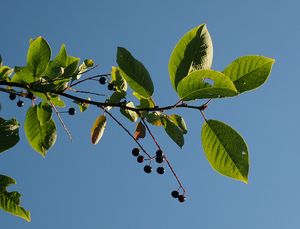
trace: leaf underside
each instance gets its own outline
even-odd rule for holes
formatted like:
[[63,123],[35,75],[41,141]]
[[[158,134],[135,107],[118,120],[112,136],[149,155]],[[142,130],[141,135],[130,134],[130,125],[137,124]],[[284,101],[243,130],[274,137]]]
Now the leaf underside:
[[246,183],[248,182],[249,160],[249,156],[248,149],[247,145],[244,140],[236,131],[226,124],[216,120],[208,120],[204,124],[202,128],[202,145],[206,156],[209,162],[213,168],[223,175],[239,180]]

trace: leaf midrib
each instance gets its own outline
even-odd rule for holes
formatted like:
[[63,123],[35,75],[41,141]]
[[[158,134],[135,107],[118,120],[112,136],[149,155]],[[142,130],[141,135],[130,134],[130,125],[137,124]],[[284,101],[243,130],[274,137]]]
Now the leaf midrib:
[[271,63],[273,61],[271,60],[268,62],[263,64],[248,72],[246,74],[232,82],[234,83],[241,80],[246,77],[250,74],[251,74],[256,71],[260,68],[265,66],[266,65]]
[[[232,162],[233,160],[234,165],[239,172],[241,176],[245,179],[244,175],[241,173],[240,169],[236,166],[236,162],[232,159],[231,155],[228,153],[229,151],[227,147],[226,148],[224,144],[221,144],[222,146],[225,150],[225,151],[229,157]],[[219,142],[222,143],[222,142],[219,138],[218,136],[215,132],[211,126],[208,122],[206,122],[208,126],[209,126],[211,130],[214,134]]]

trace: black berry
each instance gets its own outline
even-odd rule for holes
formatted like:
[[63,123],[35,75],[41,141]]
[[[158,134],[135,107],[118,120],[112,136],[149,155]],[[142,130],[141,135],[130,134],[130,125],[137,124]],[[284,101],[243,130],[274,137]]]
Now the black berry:
[[155,159],[157,163],[162,163],[164,159],[163,157],[156,157]]
[[115,90],[115,86],[113,84],[109,83],[107,87],[109,89],[107,90],[111,90],[109,91]]
[[106,78],[104,77],[100,77],[99,82],[99,83],[103,85],[106,84]]
[[164,170],[165,172],[164,167],[158,167],[156,171],[157,171],[157,173],[162,175],[163,173],[164,175]]
[[20,99],[17,103],[17,106],[20,107],[24,106],[24,102],[21,100]]
[[148,174],[152,172],[152,167],[150,165],[146,165],[145,167],[144,165],[144,169],[145,173],[149,173]]
[[12,93],[10,93],[9,98],[11,100],[15,100],[16,98],[16,94]]
[[175,190],[171,192],[171,196],[174,198],[178,198],[179,196],[179,192]]
[[158,157],[162,157],[163,156],[163,152],[160,148],[158,151],[157,149],[156,156]]
[[140,155],[137,157],[137,162],[140,163],[142,163],[144,160],[144,156]]
[[75,108],[71,107],[71,109],[70,107],[68,111],[69,115],[74,115],[76,112]]
[[139,156],[140,149],[138,148],[134,148],[132,151],[132,155],[136,157]]
[[186,199],[184,195],[179,195],[178,198],[179,202],[183,203],[184,201],[185,203],[185,199]]

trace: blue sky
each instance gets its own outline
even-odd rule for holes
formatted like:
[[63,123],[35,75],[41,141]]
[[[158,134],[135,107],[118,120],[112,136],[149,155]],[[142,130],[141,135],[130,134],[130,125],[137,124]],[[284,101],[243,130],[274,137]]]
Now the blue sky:
[[[185,117],[189,130],[183,149],[179,149],[166,135],[162,129],[152,128],[158,140],[169,157],[188,192],[188,200],[182,204],[170,197],[170,192],[177,187],[176,181],[169,171],[163,176],[145,174],[131,155],[131,149],[136,146],[127,135],[110,120],[101,142],[96,146],[90,145],[90,129],[95,118],[99,115],[99,111],[93,108],[86,112],[72,117],[64,114],[65,121],[73,135],[74,141],[70,142],[58,122],[58,139],[56,144],[44,159],[30,148],[21,128],[21,140],[17,146],[0,156],[0,172],[16,179],[18,184],[11,188],[22,192],[22,206],[31,210],[32,223],[27,222],[0,211],[0,228],[34,229],[71,228],[173,228],[245,228],[298,228],[300,224],[298,214],[300,200],[299,133],[299,99],[298,86],[300,82],[298,75],[300,42],[299,1],[190,1],[56,1],[1,1],[1,41],[0,52],[6,65],[12,66],[25,64],[29,38],[41,35],[47,39],[55,56],[61,44],[65,42],[69,55],[94,59],[100,66],[94,73],[107,73],[115,62],[116,46],[124,46],[143,62],[151,74],[155,88],[154,98],[159,105],[174,104],[178,99],[169,81],[167,65],[172,50],[179,38],[188,30],[202,23],[206,23],[214,44],[213,69],[223,70],[231,61],[240,56],[254,54],[272,57],[276,62],[268,82],[258,89],[234,98],[213,101],[206,112],[206,117],[227,122],[241,133],[249,145],[251,165],[248,185],[226,178],[213,171],[205,158],[201,145],[200,132],[203,121],[197,112],[181,110],[177,112]],[[20,109],[4,95],[0,94],[1,109],[0,116],[6,118],[16,117],[23,123],[28,102]],[[148,138],[141,141],[150,152],[155,150],[153,142]],[[103,91],[100,85],[86,85],[87,89]],[[135,127],[120,117],[132,132]]]

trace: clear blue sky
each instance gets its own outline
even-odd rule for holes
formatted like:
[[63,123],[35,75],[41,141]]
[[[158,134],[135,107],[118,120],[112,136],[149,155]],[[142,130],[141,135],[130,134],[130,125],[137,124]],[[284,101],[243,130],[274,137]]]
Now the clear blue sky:
[[[154,98],[160,105],[173,104],[178,99],[169,82],[167,66],[170,54],[178,39],[188,30],[202,23],[206,23],[214,44],[213,69],[221,70],[238,56],[256,54],[275,58],[276,62],[268,82],[257,90],[234,98],[213,101],[206,113],[208,118],[218,119],[231,125],[243,135],[249,145],[251,164],[248,185],[223,177],[211,169],[205,158],[201,145],[200,134],[202,119],[197,112],[178,111],[185,117],[189,130],[183,150],[179,149],[160,128],[153,131],[169,157],[188,192],[188,201],[182,205],[170,197],[170,192],[178,186],[168,170],[164,176],[145,174],[131,155],[131,148],[136,145],[110,119],[103,138],[97,146],[90,145],[90,129],[99,112],[93,109],[73,117],[63,116],[73,135],[74,140],[71,144],[58,122],[58,139],[56,144],[44,159],[30,148],[21,129],[21,140],[16,147],[0,156],[0,172],[16,179],[18,184],[12,187],[22,193],[22,206],[31,210],[32,218],[31,224],[0,211],[0,228],[26,229],[81,228],[143,228],[181,228],[238,229],[269,228],[276,229],[300,227],[299,216],[300,193],[299,112],[299,71],[300,29],[299,2],[262,0],[244,1],[177,1],[57,1],[1,1],[1,40],[0,50],[5,64],[12,66],[25,64],[29,38],[43,35],[51,45],[54,55],[64,42],[70,55],[93,59],[101,66],[93,73],[107,73],[115,62],[116,46],[124,46],[146,65],[150,72],[155,86]],[[22,123],[29,103],[20,109],[4,95],[0,95],[1,109],[0,116],[6,118],[17,117]],[[156,150],[149,138],[141,141],[151,152]],[[100,86],[92,87],[100,92],[104,90]],[[133,126],[121,118],[131,130]]]

